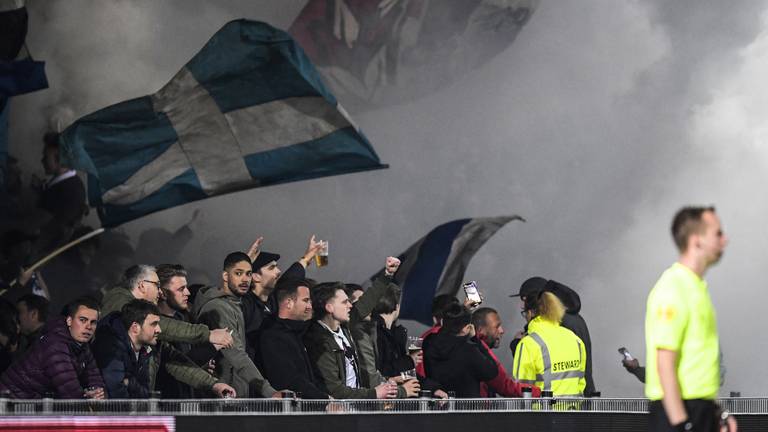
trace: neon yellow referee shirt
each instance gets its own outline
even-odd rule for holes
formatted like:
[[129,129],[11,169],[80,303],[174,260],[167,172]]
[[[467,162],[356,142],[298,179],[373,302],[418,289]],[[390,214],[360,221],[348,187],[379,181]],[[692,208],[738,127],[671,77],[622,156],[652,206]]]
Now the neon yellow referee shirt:
[[662,400],[663,392],[658,375],[656,351],[659,348],[677,352],[676,374],[680,387],[682,400],[699,399],[716,399],[720,383],[719,364],[719,345],[715,312],[707,288],[707,283],[691,270],[680,263],[675,263],[663,273],[648,296],[645,325],[647,362],[645,393],[650,400]]

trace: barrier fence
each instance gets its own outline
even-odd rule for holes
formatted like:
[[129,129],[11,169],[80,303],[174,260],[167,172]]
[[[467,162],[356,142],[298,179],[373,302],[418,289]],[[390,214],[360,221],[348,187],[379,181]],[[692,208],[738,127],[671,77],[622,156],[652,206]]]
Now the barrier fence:
[[[182,400],[160,399],[120,400],[56,400],[52,399],[26,400],[0,399],[0,416],[60,415],[123,415],[130,414],[176,416],[205,416],[216,413],[255,416],[265,415],[272,416],[312,414],[395,414],[399,413],[416,414],[436,414],[448,412],[539,412],[543,411],[564,412],[611,413],[644,414],[648,412],[648,400],[641,398],[535,398],[531,399],[513,398],[497,398],[493,399],[415,399],[393,400],[347,400],[263,399],[200,399]],[[755,415],[768,415],[768,398],[724,398],[717,401],[720,405],[734,414]]]

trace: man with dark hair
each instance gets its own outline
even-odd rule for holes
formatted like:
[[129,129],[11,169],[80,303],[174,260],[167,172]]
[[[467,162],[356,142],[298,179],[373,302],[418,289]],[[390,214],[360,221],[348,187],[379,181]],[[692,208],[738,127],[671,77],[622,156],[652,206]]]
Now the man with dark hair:
[[49,301],[44,297],[32,294],[26,294],[20,298],[16,303],[19,319],[19,329],[22,336],[17,353],[19,355],[28,349],[31,344],[41,336],[43,327],[48,318]]
[[[385,266],[385,275],[377,279],[374,286],[363,295],[354,309],[344,290],[344,284],[340,282],[321,283],[312,288],[312,304],[315,320],[305,335],[304,342],[311,360],[315,367],[315,373],[321,380],[328,394],[337,399],[380,399],[396,397],[398,393],[398,386],[388,381],[382,383],[368,382],[362,374],[357,346],[349,331],[348,324],[354,315],[356,320],[370,314],[378,299],[387,287],[389,281],[400,265],[400,261],[393,257],[388,257]],[[419,388],[415,380],[402,384],[406,396],[416,395]]]
[[372,312],[372,319],[376,325],[376,346],[377,350],[376,363],[376,369],[381,372],[384,376],[391,377],[399,375],[403,372],[414,369],[416,364],[422,361],[422,351],[417,351],[411,355],[407,354],[408,334],[406,328],[396,323],[400,310],[400,288],[393,284],[385,295],[381,297]]
[[361,285],[352,283],[345,283],[345,292],[353,305],[358,301],[365,291]]
[[182,265],[176,264],[161,264],[156,267],[156,273],[158,277],[160,293],[159,300],[157,305],[163,315],[186,321],[186,315],[190,309],[189,300],[190,294],[187,284],[187,271]]
[[241,305],[245,325],[246,341],[246,352],[254,361],[258,361],[259,331],[263,321],[277,311],[277,303],[272,295],[279,278],[283,276],[293,279],[301,279],[305,278],[306,269],[321,248],[323,243],[315,240],[315,236],[311,235],[305,254],[287,269],[284,274],[279,267],[278,262],[281,255],[260,250],[263,238],[258,238],[252,245],[247,254],[252,262],[252,288],[241,298]]
[[[132,266],[125,271],[122,280],[119,285],[110,290],[104,295],[103,306],[105,316],[117,311],[121,311],[123,306],[134,299],[143,299],[157,305],[160,298],[160,280],[157,273],[157,269],[153,266],[141,264]],[[211,330],[205,324],[193,324],[164,315],[161,315],[160,327],[164,329],[160,337],[162,341],[187,343],[191,344],[210,343],[225,346],[231,346],[232,338],[227,329],[219,328]]]
[[482,348],[475,337],[475,329],[471,322],[471,314],[468,309],[458,303],[454,303],[449,305],[443,313],[442,326],[438,333],[428,336],[423,343],[425,372],[427,377],[440,383],[442,388],[447,391],[455,391],[457,397],[466,398],[480,398],[480,386],[481,382],[493,379],[498,373],[498,368],[494,360],[486,350]]
[[322,385],[313,372],[313,367],[303,343],[302,338],[311,323],[312,313],[312,305],[310,297],[310,282],[302,279],[280,279],[274,292],[278,307],[277,316],[268,317],[262,325],[259,350],[262,367],[266,378],[275,386],[301,393],[303,398],[312,399],[328,399],[328,394],[322,389]]
[[98,302],[87,296],[71,302],[67,307],[67,316],[50,320],[47,324],[39,341],[31,346],[0,378],[0,391],[9,391],[12,398],[25,399],[39,399],[52,392],[56,398],[65,399],[104,398],[104,383],[89,346],[97,327],[99,308]]
[[[162,264],[155,267],[160,286],[160,299],[157,306],[163,316],[188,323],[190,319],[189,313],[191,306],[189,302],[190,292],[187,285],[187,271],[181,264]],[[164,398],[171,399],[188,399],[194,396],[192,387],[178,380],[169,373],[167,369],[162,364],[158,371],[156,388],[162,392]],[[172,342],[173,347],[190,358],[196,365],[208,367],[217,352],[216,346],[210,343],[197,344],[193,348],[191,344],[183,342]]]
[[199,390],[209,390],[220,397],[234,393],[234,389],[205,372],[169,344],[157,341],[161,333],[160,312],[157,306],[146,300],[135,299],[127,303],[120,312],[115,312],[105,317],[97,332],[97,336],[93,346],[95,356],[104,377],[109,398],[146,398],[154,391],[158,369],[152,365],[162,365],[175,378]]
[[728,430],[735,431],[737,426],[734,417],[717,415],[719,410],[715,402],[720,386],[720,355],[715,312],[708,290],[707,282],[703,278],[706,271],[720,260],[728,241],[714,207],[684,207],[675,215],[672,225],[672,236],[679,252],[678,260],[662,274],[649,294],[645,321],[646,345],[646,396],[651,402],[649,408],[649,427],[655,431],[715,431],[719,421],[727,420]]
[[41,161],[46,175],[51,177],[40,186],[40,194],[38,206],[45,214],[40,215],[39,220],[33,221],[32,224],[41,228],[41,236],[38,240],[35,249],[40,257],[69,238],[86,213],[85,187],[75,171],[63,163],[60,156],[59,141],[59,133],[50,132],[45,134]]
[[263,376],[245,350],[245,326],[241,304],[241,299],[250,290],[252,275],[251,259],[244,252],[232,252],[224,259],[221,287],[208,287],[201,289],[196,298],[193,311],[198,321],[213,327],[222,327],[231,329],[234,343],[231,348],[221,349],[216,364],[217,375],[235,388],[240,397],[276,397],[280,395]]
[[[438,333],[441,327],[444,313],[452,304],[459,304],[458,300],[454,295],[444,294],[433,297],[431,312],[433,320],[433,326],[425,331],[421,336],[422,340],[426,340],[428,336]],[[418,377],[426,377],[423,360],[418,362],[417,361],[416,370]]]
[[[489,307],[484,307],[476,310],[472,313],[472,323],[475,329],[477,338],[481,346],[494,361],[496,363],[498,371],[497,375],[491,380],[481,383],[480,391],[481,397],[490,397],[496,394],[506,397],[518,397],[522,396],[522,389],[520,383],[510,378],[505,369],[501,363],[492,351],[500,346],[500,342],[504,332],[500,318],[497,311]],[[533,396],[539,396],[540,390],[537,386],[532,386],[532,392]]]

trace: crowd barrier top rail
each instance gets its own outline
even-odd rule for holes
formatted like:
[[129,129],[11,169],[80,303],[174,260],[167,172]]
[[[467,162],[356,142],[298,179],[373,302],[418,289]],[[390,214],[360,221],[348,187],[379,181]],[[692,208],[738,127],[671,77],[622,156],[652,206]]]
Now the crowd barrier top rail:
[[[0,416],[22,416],[37,415],[70,416],[129,415],[133,414],[150,415],[175,415],[188,416],[217,414],[222,415],[307,415],[330,414],[336,415],[353,414],[441,414],[455,412],[568,412],[644,414],[648,412],[649,400],[641,398],[535,398],[531,399],[515,398],[495,399],[446,399],[359,400],[255,399],[199,399],[181,400],[163,399],[117,400],[61,400],[49,399],[27,400],[0,399]],[[735,414],[768,414],[768,398],[724,398],[718,400],[719,405]]]

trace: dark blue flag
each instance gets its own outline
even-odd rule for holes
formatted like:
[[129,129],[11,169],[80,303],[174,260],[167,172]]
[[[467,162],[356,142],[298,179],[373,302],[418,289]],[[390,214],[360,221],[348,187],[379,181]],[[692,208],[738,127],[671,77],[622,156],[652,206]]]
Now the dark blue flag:
[[395,282],[402,287],[400,318],[413,320],[432,326],[431,311],[432,299],[438,294],[456,294],[462,284],[465,272],[471,259],[480,247],[503,226],[514,220],[525,221],[519,215],[486,218],[462,219],[443,224],[435,228],[400,255],[401,265],[395,276]]

